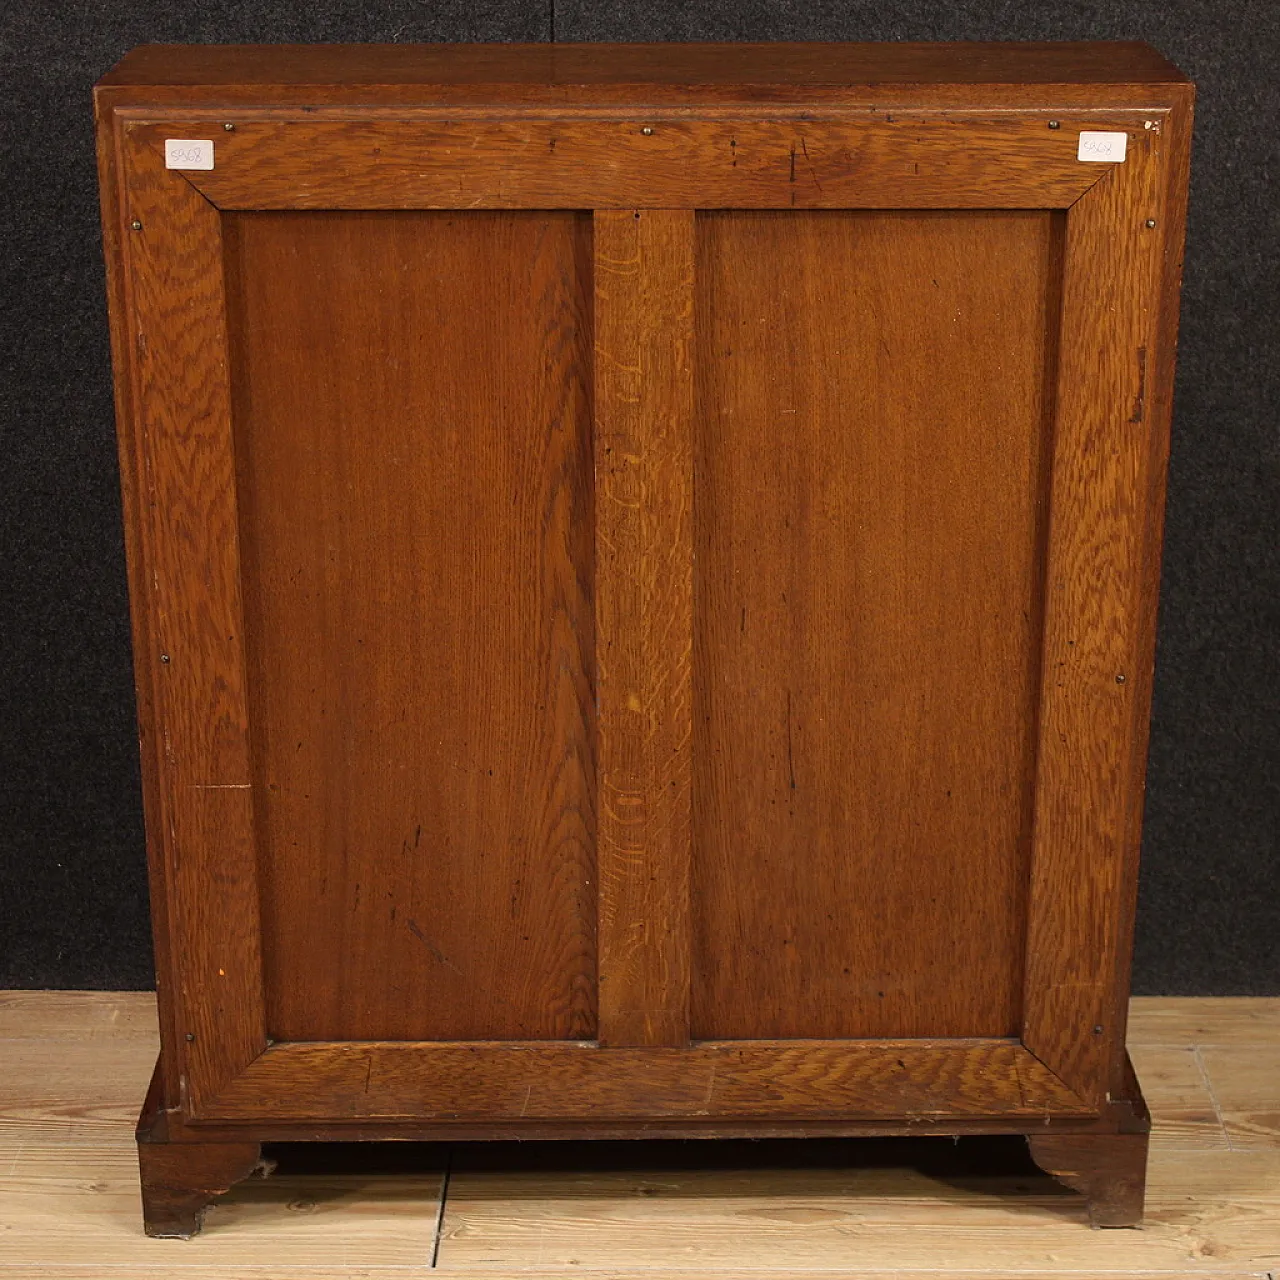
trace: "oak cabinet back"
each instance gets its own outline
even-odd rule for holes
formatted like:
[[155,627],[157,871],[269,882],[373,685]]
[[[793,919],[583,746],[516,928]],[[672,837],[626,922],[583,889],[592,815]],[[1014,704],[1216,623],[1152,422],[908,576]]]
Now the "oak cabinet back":
[[1191,100],[1184,78],[1142,45],[575,49],[140,49],[98,87],[98,115],[164,1046],[141,1135],[151,1225],[185,1230],[200,1200],[241,1173],[264,1138],[1028,1132],[1040,1161],[1089,1194],[1101,1223],[1139,1214],[1146,1116],[1123,1048]]

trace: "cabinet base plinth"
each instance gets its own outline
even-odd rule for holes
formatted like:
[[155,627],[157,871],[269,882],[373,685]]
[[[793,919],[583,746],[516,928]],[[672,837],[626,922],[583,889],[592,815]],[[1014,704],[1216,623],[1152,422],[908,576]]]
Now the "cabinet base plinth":
[[1143,1215],[1149,1134],[1145,1132],[1112,1134],[1062,1135],[1027,1135],[1031,1158],[1042,1170],[1087,1198],[1091,1223],[1096,1228],[1141,1226]]
[[269,1173],[273,1165],[262,1158],[260,1141],[178,1141],[171,1129],[171,1113],[164,1108],[161,1065],[158,1061],[136,1131],[144,1228],[148,1237],[189,1239],[199,1233],[207,1207],[218,1197],[247,1176]]
[[260,1143],[176,1143],[139,1140],[138,1148],[144,1227],[147,1236],[188,1239],[200,1231],[205,1211],[214,1200],[247,1176],[269,1173],[269,1165],[262,1160]]

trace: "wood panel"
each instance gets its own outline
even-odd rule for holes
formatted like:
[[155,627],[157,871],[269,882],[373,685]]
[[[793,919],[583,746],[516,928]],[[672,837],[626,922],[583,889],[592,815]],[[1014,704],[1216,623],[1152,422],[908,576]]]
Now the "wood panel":
[[578,1038],[594,1034],[594,786],[591,450],[589,404],[589,221],[574,214],[329,213],[235,215],[227,220],[246,587],[270,1032],[276,1039]]
[[[157,986],[167,994],[178,986],[169,919],[169,884],[164,852],[161,779],[162,755],[158,729],[156,680],[161,662],[152,639],[151,579],[146,554],[148,484],[133,377],[134,327],[130,307],[131,288],[127,249],[134,232],[126,215],[127,198],[125,161],[119,117],[95,101],[95,126],[104,259],[106,274],[116,430],[129,596],[129,609],[141,786],[147,853],[148,894]],[[175,1002],[167,997],[158,1011],[165,1043],[178,1043]],[[170,1053],[162,1066],[167,1096],[180,1096],[179,1055]]]
[[1057,229],[1051,214],[717,214],[699,218],[697,504],[695,526],[695,1037],[1010,1035],[1019,1024],[1040,606],[1047,372],[1052,365]]
[[140,571],[148,626],[146,668],[154,673],[155,726],[161,785],[149,794],[159,806],[150,828],[164,872],[153,881],[168,895],[163,912],[172,971],[158,974],[172,1001],[173,1055],[182,1105],[196,1111],[212,1090],[254,1058],[265,1045],[241,585],[220,218],[217,211],[177,175],[167,172],[150,148],[128,150],[127,194],[131,402],[136,406],[145,497],[141,504]]
[[1050,1071],[1014,1042],[1000,1040],[843,1042],[750,1040],[700,1043],[684,1048],[600,1048],[590,1044],[498,1042],[423,1045],[400,1042],[284,1044],[272,1046],[230,1085],[207,1113],[209,1119],[265,1121],[285,1119],[486,1119],[492,1121],[670,1119],[827,1119],[835,1123],[861,1119],[952,1117],[1021,1117],[1041,1124],[1046,1114],[1087,1116],[1091,1112]]
[[1104,116],[1058,113],[1056,130],[1035,114],[864,113],[852,119],[734,119],[709,121],[678,118],[459,120],[428,113],[413,119],[322,119],[300,114],[265,120],[241,120],[227,133],[220,118],[132,126],[132,133],[160,151],[166,136],[213,138],[215,167],[183,175],[214,204],[224,209],[449,208],[1059,208],[1073,204],[1110,166],[1079,163],[1076,147],[1081,128],[1141,132],[1151,113],[1119,112]]
[[[854,52],[471,52],[445,74],[442,51],[221,52],[150,81],[166,55],[143,55],[101,89],[101,137],[129,155],[123,199],[107,208],[125,437],[141,703],[153,743],[148,789],[166,1046],[149,1128],[174,1192],[205,1190],[192,1144],[293,1135],[765,1133],[938,1126],[1069,1132],[1070,1174],[1088,1173],[1141,1102],[1109,1103],[1119,1079],[1145,735],[1190,87],[1158,57],[1129,53],[1133,79],[1117,84],[1117,51],[902,48],[872,77]],[[214,170],[168,174],[159,149],[174,134],[215,139]],[[1129,134],[1124,165],[1080,165],[1075,136],[1086,126]],[[1246,1132],[1270,1141],[1271,1111],[1241,1104]]]
[[1099,1101],[1118,1080],[1136,879],[1151,672],[1154,655],[1154,594],[1158,588],[1159,522],[1151,520],[1150,505],[1162,486],[1168,427],[1167,388],[1161,405],[1156,395],[1166,190],[1160,162],[1166,147],[1185,148],[1188,139],[1150,131],[1130,147],[1128,158],[1070,210],[1067,220],[1048,554],[1031,891],[1029,905],[1024,1043],[1077,1091]]
[[689,871],[691,836],[692,716],[693,290],[694,217],[691,210],[598,212],[595,217],[596,325],[597,627],[599,698],[599,1005],[599,1041],[605,1045],[683,1045],[689,1034]]
[[[1158,233],[1157,277],[1145,306],[1154,309],[1154,345],[1144,391],[1143,415],[1149,424],[1143,468],[1141,573],[1137,593],[1130,703],[1133,727],[1128,742],[1125,859],[1119,895],[1115,964],[1112,975],[1109,1077],[1114,1081],[1122,1075],[1137,898],[1151,711],[1167,478],[1189,178],[1194,90],[1186,85],[1157,135],[1143,146],[1144,155],[1159,168],[1160,212],[1142,218],[1143,208],[1131,206],[1127,223],[1137,215],[1144,231]],[[1146,190],[1135,187],[1136,205],[1146,202]]]

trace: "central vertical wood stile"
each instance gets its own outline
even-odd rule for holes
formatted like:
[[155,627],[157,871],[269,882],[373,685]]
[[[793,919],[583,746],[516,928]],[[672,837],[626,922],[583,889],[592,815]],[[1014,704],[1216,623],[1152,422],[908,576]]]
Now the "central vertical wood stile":
[[689,1041],[692,693],[691,688],[693,556],[692,488],[694,213],[688,210],[597,210],[594,221],[598,735],[599,1041],[602,1046],[684,1046]]

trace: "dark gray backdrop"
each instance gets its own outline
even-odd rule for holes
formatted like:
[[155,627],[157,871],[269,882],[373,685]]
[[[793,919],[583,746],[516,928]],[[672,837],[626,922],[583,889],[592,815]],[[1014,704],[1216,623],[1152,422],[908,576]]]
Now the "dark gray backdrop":
[[1276,208],[1280,7],[1247,0],[1072,0],[1034,4],[997,0],[903,0],[902,4],[727,0],[712,4],[473,0],[432,3],[320,0],[305,10],[293,0],[161,0],[9,3],[0,21],[0,283],[0,862],[0,987],[145,988],[152,984],[119,507],[90,116],[90,84],[132,45],[143,42],[740,39],[1148,39],[1200,84],[1135,974],[1139,993],[1280,994],[1280,700],[1277,415],[1280,402],[1280,223]]

